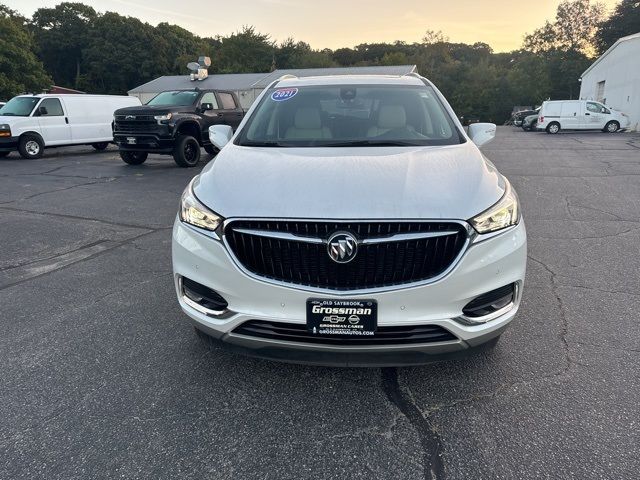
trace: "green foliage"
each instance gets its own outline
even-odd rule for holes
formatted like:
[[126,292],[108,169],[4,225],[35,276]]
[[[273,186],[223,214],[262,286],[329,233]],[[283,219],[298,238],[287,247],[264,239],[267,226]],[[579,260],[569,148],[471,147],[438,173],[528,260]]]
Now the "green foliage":
[[86,47],[83,51],[86,72],[80,77],[80,85],[84,90],[112,94],[122,94],[134,86],[141,84],[171,71],[172,63],[165,53],[170,49],[167,40],[161,36],[155,28],[132,17],[125,17],[113,12],[108,12],[96,18],[89,34]]
[[45,71],[42,64],[38,59],[34,51],[34,43],[31,35],[24,24],[25,19],[0,4],[0,99],[8,99],[18,94],[28,92],[34,92],[38,93],[51,86],[51,79]]
[[604,12],[603,4],[593,3],[588,0],[563,0],[558,7],[554,22],[547,21],[543,27],[536,29],[533,33],[526,36],[524,40],[524,48],[537,53],[558,50],[579,52],[589,55],[594,54],[595,37]]
[[46,69],[52,76],[55,84],[70,87],[77,87],[81,72],[82,50],[87,45],[90,32],[97,17],[97,13],[92,7],[79,3],[64,2],[52,8],[40,8],[34,13],[31,25],[38,47],[39,56],[43,61]]
[[601,23],[600,28],[596,36],[596,43],[598,51],[601,55],[619,38],[640,32],[640,0],[622,0],[616,7],[610,17]]
[[169,67],[165,75],[176,75],[185,73],[186,64],[195,60],[194,56],[204,55],[208,56],[212,56],[215,50],[212,42],[194,35],[184,28],[166,23],[160,23],[155,29],[155,33],[166,43],[167,47],[164,53]]
[[226,38],[221,39],[221,46],[214,58],[220,66],[219,71],[222,73],[236,73],[269,72],[271,68],[275,45],[270,39],[269,35],[262,34],[255,31],[254,27],[245,26],[241,31],[237,32]]

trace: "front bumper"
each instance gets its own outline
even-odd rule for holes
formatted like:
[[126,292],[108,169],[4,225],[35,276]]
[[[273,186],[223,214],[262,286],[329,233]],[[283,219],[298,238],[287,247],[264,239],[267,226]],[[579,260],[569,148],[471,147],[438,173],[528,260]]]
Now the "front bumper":
[[[324,292],[305,287],[279,285],[251,277],[241,271],[227,251],[223,243],[175,219],[172,250],[174,278],[180,306],[198,329],[232,349],[255,356],[290,362],[328,365],[377,366],[421,364],[467,354],[481,348],[500,335],[515,316],[519,306],[526,267],[526,229],[523,221],[503,233],[470,245],[452,271],[437,282],[372,293]],[[432,343],[356,346],[322,345],[303,342],[275,340],[245,336],[232,332],[237,327],[248,320],[258,320],[302,324],[306,323],[306,300],[311,297],[361,299],[375,299],[378,304],[378,326],[414,325],[439,325],[453,334],[456,340]],[[461,321],[462,309],[468,302],[480,295],[513,282],[519,286],[513,305],[503,314],[484,324],[468,325]],[[208,315],[186,303],[179,283],[182,276],[207,286],[222,295],[228,303],[228,311],[221,315]]]
[[[172,154],[175,143],[174,137],[161,135],[154,133],[143,133],[139,132],[131,133],[119,133],[114,133],[114,142],[118,147],[120,151],[137,151],[150,152],[164,154]],[[135,143],[131,143],[129,139],[135,139]]]
[[0,151],[2,152],[9,151],[13,151],[17,150],[19,142],[19,138],[17,137],[0,137]]

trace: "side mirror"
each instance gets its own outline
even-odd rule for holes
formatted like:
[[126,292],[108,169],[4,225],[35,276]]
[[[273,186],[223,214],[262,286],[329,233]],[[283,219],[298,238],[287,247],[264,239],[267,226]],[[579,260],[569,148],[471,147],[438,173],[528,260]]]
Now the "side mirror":
[[202,112],[209,111],[213,110],[213,104],[211,103],[202,103],[201,106],[201,110]]
[[219,149],[221,149],[230,141],[233,136],[233,130],[231,126],[227,125],[214,125],[209,128],[209,138],[212,144]]
[[476,123],[468,125],[468,135],[473,142],[478,146],[481,146],[489,142],[494,139],[496,132],[496,125],[492,123]]

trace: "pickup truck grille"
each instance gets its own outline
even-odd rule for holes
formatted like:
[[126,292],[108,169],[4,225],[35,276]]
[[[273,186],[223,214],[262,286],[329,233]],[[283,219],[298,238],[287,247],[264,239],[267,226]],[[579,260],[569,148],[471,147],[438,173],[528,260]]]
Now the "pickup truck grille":
[[[152,115],[116,115],[114,123],[114,133],[148,132],[157,130],[158,125]],[[127,117],[136,117],[132,118],[127,119]]]
[[[248,271],[258,276],[281,282],[324,289],[345,291],[386,287],[424,281],[440,276],[448,270],[459,257],[467,242],[468,236],[464,226],[454,222],[344,222],[241,220],[229,222],[224,231],[225,240],[239,263]],[[357,254],[350,263],[336,263],[328,254],[327,239],[337,231],[351,233],[359,242]],[[375,239],[375,243],[362,243],[368,239]],[[395,241],[393,235],[410,234],[404,237],[397,236]]]

